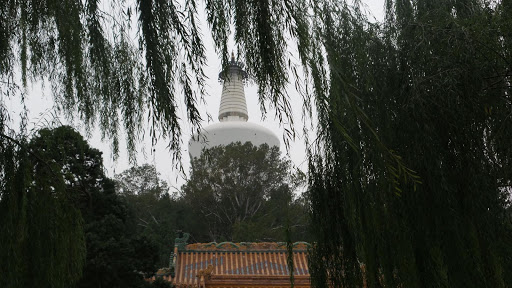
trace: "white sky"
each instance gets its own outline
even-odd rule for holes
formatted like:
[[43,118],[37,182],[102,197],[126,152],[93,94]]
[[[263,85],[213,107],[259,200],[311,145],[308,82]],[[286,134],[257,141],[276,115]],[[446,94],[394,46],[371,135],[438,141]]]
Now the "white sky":
[[[206,110],[211,115],[215,123],[217,121],[222,85],[216,80],[221,69],[221,62],[214,50],[211,37],[204,21],[201,28],[203,32],[208,63],[204,70],[208,78],[206,90],[210,94],[205,97],[206,104],[199,107],[204,119],[206,120]],[[149,163],[155,165],[160,174],[161,178],[167,181],[172,190],[181,188],[185,181],[173,167],[169,152],[164,141],[160,141],[155,147],[151,147],[149,139],[140,145],[138,156],[138,164]],[[249,118],[249,122],[258,123],[272,130],[281,140],[281,152],[286,153],[282,137],[285,130],[274,117],[275,111],[268,109],[266,118],[263,122],[258,102],[257,87],[250,83],[245,89]],[[289,93],[294,115],[295,128],[298,133],[298,137],[294,142],[290,142],[290,149],[288,153],[294,165],[305,171],[307,164],[305,160],[305,145],[301,134],[303,129],[301,117],[302,102],[294,89],[290,84]],[[40,114],[51,110],[53,104],[51,92],[41,89],[39,84],[33,84],[29,89],[27,104],[29,115],[29,129],[35,126],[38,119],[51,119],[50,115],[42,116]],[[104,163],[107,173],[111,177],[133,166],[128,161],[127,153],[124,147],[124,139],[121,139],[121,152],[117,161],[113,161],[109,143],[101,142],[99,131],[95,131],[88,141],[91,146],[103,151]],[[362,0],[376,20],[382,21],[384,13],[384,0]],[[189,158],[187,148],[190,135],[190,127],[188,123],[182,122],[183,140],[182,152],[184,169],[187,174],[189,169]],[[19,103],[10,100],[7,105],[14,119],[19,112]],[[66,122],[63,117],[59,117],[63,123],[73,126],[85,136],[85,131],[78,126]],[[181,118],[186,120],[186,115],[182,112]],[[310,130],[310,137],[313,138],[314,131]],[[203,126],[209,125],[205,120]],[[184,102],[179,98],[177,102]],[[15,124],[10,128],[16,128]],[[199,17],[200,20],[206,17]],[[75,124],[80,124],[77,120]]]

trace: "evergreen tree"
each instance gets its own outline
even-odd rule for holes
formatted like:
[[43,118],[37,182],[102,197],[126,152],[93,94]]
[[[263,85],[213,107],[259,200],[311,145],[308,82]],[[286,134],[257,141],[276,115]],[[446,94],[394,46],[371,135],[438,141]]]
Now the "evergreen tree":
[[165,194],[169,194],[169,188],[167,183],[160,179],[160,174],[153,165],[145,164],[144,165],[132,167],[115,176],[116,184],[119,193],[126,195],[149,195],[157,199]]

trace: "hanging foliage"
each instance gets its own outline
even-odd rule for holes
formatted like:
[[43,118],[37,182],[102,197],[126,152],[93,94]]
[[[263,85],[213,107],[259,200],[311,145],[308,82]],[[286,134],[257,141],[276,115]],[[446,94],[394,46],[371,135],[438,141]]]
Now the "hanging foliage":
[[12,139],[0,143],[0,175],[4,178],[0,182],[0,255],[0,287],[71,287],[80,279],[85,259],[85,243],[81,213],[72,203],[71,196],[66,189],[64,177],[59,177],[61,172],[57,163],[53,162],[47,162],[27,148],[28,143]]
[[[153,0],[130,3],[123,1],[74,0],[58,1],[6,0],[0,6],[0,81],[5,84],[1,91],[5,97],[21,97],[20,87],[27,87],[28,83],[42,80],[50,83],[57,109],[72,119],[80,119],[88,129],[99,126],[103,137],[110,139],[114,153],[118,154],[119,132],[122,127],[126,132],[128,151],[134,158],[136,145],[145,132],[145,124],[149,122],[149,133],[153,141],[162,138],[169,140],[169,148],[178,164],[181,157],[181,130],[178,103],[182,97],[188,120],[194,129],[200,129],[201,118],[196,105],[205,94],[203,67],[206,61],[202,35],[198,20],[198,0],[176,1]],[[276,108],[280,120],[292,123],[291,109],[284,89],[288,79],[287,66],[290,57],[286,50],[286,36],[292,36],[302,47],[308,36],[301,32],[306,26],[305,15],[299,3],[292,1],[231,1],[204,0],[207,21],[218,51],[226,64],[228,55],[227,44],[233,28],[239,56],[245,60],[248,70],[259,87],[261,108],[265,110],[266,103]],[[6,100],[2,96],[0,105]],[[131,41],[136,31],[135,41]],[[21,73],[21,83],[17,81]]]
[[512,180],[512,119],[511,72],[510,35],[510,2],[506,1],[496,3],[484,1],[390,1],[386,2],[386,20],[380,24],[368,23],[357,7],[323,1],[316,9],[315,41],[323,44],[325,53],[318,57],[326,60],[316,70],[327,66],[327,71],[321,74],[312,73],[319,116],[319,140],[309,152],[310,198],[317,241],[310,258],[312,281],[318,287],[510,287],[512,263],[512,228],[509,211]]

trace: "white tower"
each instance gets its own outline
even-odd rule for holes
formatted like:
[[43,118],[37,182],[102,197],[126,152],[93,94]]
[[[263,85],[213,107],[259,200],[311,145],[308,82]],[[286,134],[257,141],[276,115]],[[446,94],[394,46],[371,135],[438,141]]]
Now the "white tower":
[[241,142],[242,144],[248,141],[257,146],[267,143],[270,147],[275,146],[279,147],[280,142],[277,136],[270,130],[264,127],[254,123],[248,122],[248,115],[244,89],[244,84],[248,74],[243,69],[243,64],[234,60],[233,54],[232,57],[226,68],[219,75],[219,80],[223,81],[223,87],[218,119],[221,123],[216,123],[203,128],[199,135],[194,134],[189,142],[189,153],[192,159],[196,157],[200,157],[202,150],[221,145],[227,145],[234,142]]

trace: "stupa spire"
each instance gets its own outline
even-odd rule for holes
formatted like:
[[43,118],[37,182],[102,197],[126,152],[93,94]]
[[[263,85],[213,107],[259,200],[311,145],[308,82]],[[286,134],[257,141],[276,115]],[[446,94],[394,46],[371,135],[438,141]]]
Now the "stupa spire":
[[243,143],[249,142],[258,147],[263,144],[273,147],[279,147],[280,143],[279,139],[272,131],[265,127],[255,123],[248,122],[248,114],[245,96],[244,87],[245,82],[248,76],[244,69],[243,63],[235,60],[234,52],[232,53],[230,61],[225,65],[223,70],[219,75],[219,80],[223,83],[223,87],[221,101],[219,109],[219,122],[203,127],[199,134],[194,134],[189,142],[189,151],[191,159],[199,158],[204,149],[208,149],[218,146],[226,146],[232,143],[238,142]]
[[224,82],[219,110],[219,116],[218,118],[220,122],[231,121],[241,121],[246,122],[248,119],[247,107],[244,89],[244,84],[248,74],[243,69],[243,63],[236,61],[234,54],[232,51],[231,59],[227,64],[223,71],[219,75],[219,80]]

